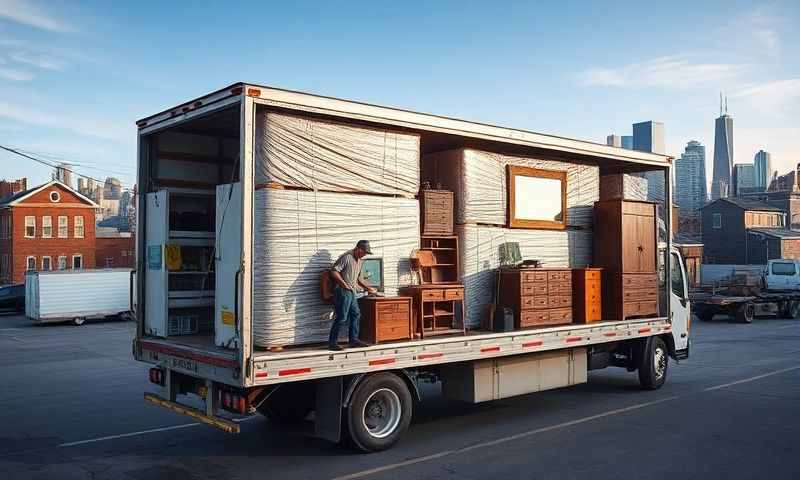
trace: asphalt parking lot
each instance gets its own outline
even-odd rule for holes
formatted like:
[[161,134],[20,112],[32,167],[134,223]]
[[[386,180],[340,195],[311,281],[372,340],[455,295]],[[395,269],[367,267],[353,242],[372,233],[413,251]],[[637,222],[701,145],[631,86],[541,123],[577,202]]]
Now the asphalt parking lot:
[[329,443],[279,429],[262,417],[243,418],[241,435],[232,436],[143,402],[142,395],[148,388],[146,366],[132,361],[130,341],[135,326],[129,322],[90,323],[80,327],[68,325],[35,326],[20,316],[0,315],[0,471],[4,478],[181,479],[308,478],[430,479],[571,478],[613,479],[626,478],[798,478],[800,467],[800,320],[761,319],[749,325],[719,321],[693,324],[693,346],[691,359],[670,365],[668,384],[656,392],[640,391],[635,373],[614,369],[591,372],[588,384],[478,405],[467,405],[442,399],[434,385],[424,390],[426,400],[417,409],[411,429],[393,450],[371,455],[356,454]]

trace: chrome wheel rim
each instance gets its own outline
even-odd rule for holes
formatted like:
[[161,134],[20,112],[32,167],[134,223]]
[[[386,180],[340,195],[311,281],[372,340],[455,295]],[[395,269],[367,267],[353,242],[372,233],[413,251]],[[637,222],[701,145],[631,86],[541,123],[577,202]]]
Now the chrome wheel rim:
[[655,348],[653,362],[654,360],[654,368],[657,380],[659,379],[665,374],[667,366],[667,358],[666,353],[662,347]]
[[362,424],[369,435],[375,438],[384,438],[392,434],[396,429],[400,422],[402,411],[401,403],[398,395],[392,390],[385,388],[377,390],[370,395],[364,405],[362,413]]

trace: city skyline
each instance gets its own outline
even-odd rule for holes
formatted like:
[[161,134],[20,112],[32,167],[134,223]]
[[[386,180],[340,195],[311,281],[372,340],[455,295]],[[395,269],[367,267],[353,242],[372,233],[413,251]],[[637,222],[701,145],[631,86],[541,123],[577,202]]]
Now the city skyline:
[[[657,119],[666,124],[665,151],[676,158],[690,138],[712,146],[716,94],[723,89],[738,120],[734,149],[750,158],[760,149],[771,152],[775,171],[789,172],[800,158],[800,125],[791,121],[800,104],[800,62],[793,61],[791,46],[800,43],[800,4],[779,0],[766,5],[674,2],[656,6],[648,15],[632,3],[612,9],[594,3],[578,9],[559,4],[534,5],[520,1],[498,6],[445,1],[425,4],[423,19],[414,10],[371,2],[349,2],[345,5],[283,3],[270,8],[270,28],[264,29],[249,12],[262,6],[256,3],[226,10],[199,0],[191,10],[172,4],[160,5],[156,18],[147,4],[97,8],[93,2],[70,4],[41,0],[0,1],[0,26],[4,32],[0,50],[0,145],[21,148],[53,163],[70,162],[82,176],[118,176],[127,187],[135,182],[136,119],[240,80],[602,143],[608,131],[628,129],[632,120]],[[34,184],[50,179],[50,168],[5,152],[0,154],[6,177],[28,176]],[[712,27],[674,34],[674,26],[686,22],[686,11],[692,11],[692,21]],[[176,37],[174,25],[191,24],[192,28]],[[561,37],[557,49],[539,39]],[[564,37],[564,31],[591,32]]]

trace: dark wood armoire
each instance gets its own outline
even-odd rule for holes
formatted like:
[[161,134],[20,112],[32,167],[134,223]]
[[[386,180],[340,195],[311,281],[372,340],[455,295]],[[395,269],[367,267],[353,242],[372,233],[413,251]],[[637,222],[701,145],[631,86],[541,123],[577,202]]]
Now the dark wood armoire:
[[658,311],[657,240],[656,204],[651,202],[615,199],[596,202],[594,208],[594,265],[602,268],[603,318],[609,320],[619,320],[657,315]]

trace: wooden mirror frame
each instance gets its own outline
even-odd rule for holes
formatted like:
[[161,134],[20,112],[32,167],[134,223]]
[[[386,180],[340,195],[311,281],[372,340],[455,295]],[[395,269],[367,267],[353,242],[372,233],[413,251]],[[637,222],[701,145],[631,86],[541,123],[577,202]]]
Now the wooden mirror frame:
[[[507,165],[507,207],[508,211],[507,218],[507,228],[545,229],[556,230],[565,230],[567,222],[567,209],[566,205],[567,185],[567,175],[566,171],[562,171],[548,170],[521,166]],[[553,179],[560,180],[561,184],[561,201],[562,221],[557,221],[522,219],[516,218],[515,211],[515,177],[520,176]]]

